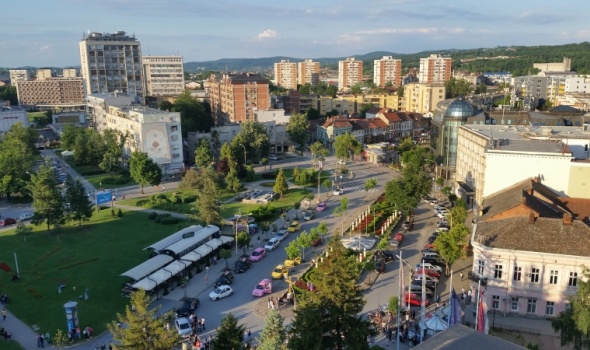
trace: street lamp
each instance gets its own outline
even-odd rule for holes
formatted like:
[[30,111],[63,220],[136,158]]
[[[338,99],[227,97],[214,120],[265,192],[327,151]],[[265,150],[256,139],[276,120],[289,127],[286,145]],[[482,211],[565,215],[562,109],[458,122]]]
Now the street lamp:
[[252,213],[248,213],[250,214],[241,214],[236,217],[235,224],[235,240],[236,258],[236,262],[238,258],[238,225],[239,221],[242,217],[246,217],[246,230],[248,230],[248,219],[247,219],[249,215],[252,215]]
[[319,163],[318,181],[318,194],[317,203],[319,204],[321,201],[320,197],[321,195],[320,187],[320,183],[322,168],[323,164],[321,160]]

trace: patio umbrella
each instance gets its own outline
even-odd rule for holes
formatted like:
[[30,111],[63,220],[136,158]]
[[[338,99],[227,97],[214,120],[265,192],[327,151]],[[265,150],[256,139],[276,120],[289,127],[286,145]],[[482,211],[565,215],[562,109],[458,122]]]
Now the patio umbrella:
[[433,314],[430,318],[425,321],[425,324],[428,329],[435,331],[440,331],[444,330],[448,328],[448,324],[437,315]]

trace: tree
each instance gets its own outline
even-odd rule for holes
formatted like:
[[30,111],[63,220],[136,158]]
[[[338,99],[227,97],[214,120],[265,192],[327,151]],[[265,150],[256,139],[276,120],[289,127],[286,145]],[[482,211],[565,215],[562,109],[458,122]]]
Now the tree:
[[209,166],[213,160],[211,154],[211,146],[209,140],[206,138],[202,138],[200,141],[198,146],[195,151],[195,164],[199,167],[203,168]]
[[72,221],[77,221],[80,227],[83,221],[88,221],[93,213],[93,205],[89,199],[85,188],[79,179],[73,181],[69,179],[66,182],[65,201],[70,204],[66,207],[67,217]]
[[267,157],[263,157],[261,160],[261,164],[264,165],[265,171],[266,169],[266,168],[269,162],[269,159]]
[[303,148],[305,145],[309,136],[308,130],[310,125],[305,114],[293,114],[289,119],[286,130],[289,136],[293,143]]
[[128,133],[123,134],[116,130],[108,129],[103,132],[102,138],[104,141],[106,149],[99,167],[103,170],[112,175],[120,171],[122,167],[122,159],[124,146],[128,137]]
[[[180,336],[174,327],[165,328],[166,317],[156,317],[161,306],[150,308],[150,298],[145,291],[141,289],[131,294],[131,306],[127,306],[124,314],[117,313],[117,321],[111,321],[107,326],[117,344],[117,349],[140,350],[168,350],[178,345],[181,340]],[[124,323],[125,327],[119,325]]]
[[348,160],[352,159],[354,155],[360,154],[362,150],[362,144],[360,144],[356,138],[349,133],[345,133],[337,136],[335,138],[334,144],[335,156],[340,159]]
[[322,186],[327,190],[329,190],[333,185],[333,184],[332,180],[328,179],[327,179],[322,182]]
[[310,147],[310,151],[313,157],[313,161],[314,167],[318,161],[322,161],[328,156],[330,152],[329,151],[320,141],[315,141]]
[[207,112],[210,108],[207,103],[197,101],[196,99],[191,96],[189,91],[186,91],[179,95],[176,99],[172,109],[173,112],[180,112],[182,133],[183,138],[187,138],[187,133],[196,131],[203,132],[209,132],[211,128],[214,124],[212,114]]
[[385,187],[385,201],[388,205],[393,206],[398,210],[401,210],[407,217],[420,202],[421,194],[416,193],[410,182],[402,178],[399,178],[388,182]]
[[389,243],[389,235],[382,235],[382,236],[377,245],[377,249],[380,250],[387,250]]
[[284,325],[284,319],[277,310],[271,309],[268,313],[265,322],[265,324],[258,340],[257,350],[286,350],[285,340],[287,331]]
[[226,185],[227,190],[234,194],[234,196],[239,192],[242,187],[242,185],[235,171],[231,170],[230,171],[225,178]]
[[298,247],[301,248],[302,252],[302,259],[306,258],[305,257],[305,249],[311,247],[312,241],[307,231],[302,231],[299,235],[296,240],[295,240]]
[[298,247],[297,239],[295,239],[290,242],[286,248],[285,246],[285,251],[289,259],[293,260],[294,259],[301,256],[301,251],[299,245]]
[[242,349],[242,342],[245,330],[245,326],[238,324],[238,320],[233,314],[229,313],[222,320],[220,325],[217,329],[217,332],[212,344],[213,349],[218,350],[237,350]]
[[286,178],[284,174],[283,169],[280,169],[276,178],[275,183],[273,190],[274,192],[279,194],[282,199],[284,196],[288,191],[288,184]]
[[451,225],[451,227],[457,224],[462,223],[464,224],[467,217],[467,213],[465,207],[465,202],[461,200],[456,203],[454,207],[450,209],[449,213],[447,216]]
[[308,108],[310,109],[306,110],[306,115],[308,120],[316,120],[321,118],[320,112],[317,110],[313,108]]
[[67,124],[64,128],[60,138],[61,147],[65,150],[73,150],[75,146],[76,140],[78,136],[84,130],[71,124]]
[[51,225],[61,224],[64,220],[64,201],[59,189],[57,176],[51,167],[48,160],[45,164],[39,167],[37,174],[33,174],[29,186],[33,199],[32,206],[34,210],[34,215],[32,219],[33,224],[38,225],[45,222],[47,226],[47,232],[49,232]]
[[329,233],[329,229],[327,223],[325,222],[320,222],[317,227],[319,233],[321,238],[323,239],[323,237],[327,235]]
[[575,350],[590,349],[590,303],[588,302],[590,295],[590,270],[584,267],[580,276],[577,281],[578,289],[575,295],[569,297],[570,307],[560,313],[558,317],[552,320],[552,327],[556,332],[560,331],[561,345],[564,346],[572,344]]
[[242,122],[240,132],[231,140],[231,148],[232,156],[236,158],[237,163],[243,166],[244,158],[244,150],[245,150],[248,162],[257,163],[262,157],[269,157],[270,141],[266,128],[262,123],[255,121]]
[[247,231],[248,229],[246,225],[246,231],[242,231],[238,232],[237,237],[237,244],[243,248],[243,254],[246,255],[246,249],[249,245],[251,240],[251,238],[248,232]]
[[226,270],[228,267],[228,259],[230,259],[232,255],[232,251],[228,249],[221,249],[219,253],[219,256],[225,260],[226,264]]
[[369,334],[369,323],[358,316],[365,304],[362,294],[356,282],[360,268],[355,256],[347,251],[342,244],[339,238],[334,238],[331,242],[328,250],[329,254],[316,270],[316,273],[310,274],[310,281],[321,293],[303,291],[302,306],[297,308],[290,332],[289,347],[296,349],[347,349],[360,350],[368,349],[367,338]]
[[202,188],[200,188],[197,194],[198,200],[196,203],[196,208],[198,213],[197,218],[203,221],[208,225],[221,223],[222,219],[221,214],[221,208],[219,200],[219,188],[215,178],[216,174],[214,170],[206,167],[201,173]]
[[477,94],[483,94],[487,92],[487,86],[485,84],[481,83],[476,85],[474,93]]
[[57,329],[52,339],[51,338],[52,343],[55,347],[59,349],[63,349],[67,343],[68,339],[68,337],[61,329]]
[[399,297],[397,296],[391,296],[388,302],[388,307],[387,305],[388,311],[389,311],[393,314],[396,314],[399,307]]
[[132,152],[129,162],[130,175],[140,186],[142,195],[144,192],[144,186],[149,185],[155,186],[160,184],[162,176],[161,168],[144,152]]
[[446,274],[449,274],[450,267],[458,259],[466,256],[466,252],[464,248],[465,244],[466,244],[465,239],[469,234],[469,230],[462,222],[454,226],[447,232],[442,233],[435,239],[434,246],[446,263]]
[[298,217],[298,211],[301,206],[301,203],[299,202],[295,202],[293,205],[294,211],[295,209],[295,215],[296,213],[295,218],[297,221]]
[[464,96],[468,95],[471,90],[471,84],[467,81],[463,79],[457,79],[452,76],[449,80],[444,83],[445,87],[446,94],[446,98],[454,98],[460,96]]
[[193,189],[197,188],[200,183],[199,171],[198,173],[194,168],[190,168],[184,175],[178,186],[178,188],[182,190]]
[[17,236],[22,236],[24,241],[26,242],[26,237],[32,233],[33,228],[31,226],[24,224],[26,223],[22,221],[18,221],[15,232]]
[[367,192],[372,189],[376,187],[377,186],[377,182],[376,179],[372,178],[366,181],[364,187],[365,191]]
[[[27,186],[28,172],[31,172],[34,160],[32,149],[28,147],[26,142],[18,138],[9,131],[0,141],[0,192],[5,194],[8,199],[12,198],[12,194],[20,193],[26,195],[28,194]],[[10,129],[14,130],[14,126]]]

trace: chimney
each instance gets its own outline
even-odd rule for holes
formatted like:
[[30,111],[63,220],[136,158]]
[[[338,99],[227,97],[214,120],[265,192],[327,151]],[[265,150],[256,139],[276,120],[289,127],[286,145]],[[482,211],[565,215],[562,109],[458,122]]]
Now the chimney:
[[569,213],[565,213],[564,212],[562,221],[563,225],[572,225],[573,220],[573,216]]
[[531,211],[529,214],[529,224],[534,224],[535,222],[535,213]]

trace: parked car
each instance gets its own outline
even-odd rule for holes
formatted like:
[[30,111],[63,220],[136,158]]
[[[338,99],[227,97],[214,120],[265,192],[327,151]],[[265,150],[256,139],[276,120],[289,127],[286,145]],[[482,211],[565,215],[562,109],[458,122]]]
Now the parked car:
[[386,262],[395,260],[395,253],[391,251],[387,250],[378,250],[374,253],[374,257],[376,258],[385,260]]
[[437,278],[437,279],[440,278],[440,272],[437,272],[439,271],[424,268],[420,268],[415,272],[418,274],[425,274],[432,277]]
[[436,272],[442,273],[442,267],[439,266],[431,263],[426,263],[428,262],[422,263],[422,262],[418,264],[417,263],[416,268],[420,269],[421,268],[425,268],[431,270],[438,271]]
[[1,226],[5,226],[12,225],[17,223],[16,219],[12,218],[5,218],[1,220],[0,223]]
[[402,225],[402,229],[409,231],[413,229],[413,222],[409,221],[405,221]]
[[266,252],[264,248],[262,247],[258,247],[260,248],[256,248],[252,253],[250,257],[250,261],[255,262],[257,262],[261,260],[266,256]]
[[[421,294],[421,289],[423,285],[421,280],[412,280],[410,286],[415,287],[413,286],[418,286],[419,289],[420,287],[420,292]],[[427,295],[428,293],[426,292],[429,292],[433,294],[435,291],[435,289],[433,285],[424,284],[425,290]]]
[[449,231],[448,227],[440,227],[435,230],[439,233],[449,232],[447,231]]
[[198,307],[200,303],[199,299],[197,298],[188,298],[183,301],[183,302],[179,308],[177,308],[176,313],[177,317],[186,317],[193,313]]
[[374,267],[376,272],[382,273],[385,271],[386,267],[386,263],[384,259],[376,259],[375,262]]
[[327,203],[323,202],[320,202],[316,208],[316,211],[321,212],[325,211],[327,208]]
[[290,233],[299,231],[301,229],[301,225],[298,220],[297,222],[296,220],[292,222],[291,223],[288,228],[287,231]]
[[279,238],[280,241],[283,241],[288,235],[289,231],[285,229],[282,229],[275,233],[275,237]]
[[393,248],[399,248],[401,245],[401,241],[395,240],[390,240],[389,242],[389,246]]
[[276,161],[280,159],[279,158],[277,155],[272,154],[268,156],[268,159],[272,161]]
[[221,285],[209,294],[209,298],[214,301],[233,295],[233,290],[230,286],[226,285]]
[[232,283],[233,281],[234,276],[232,272],[229,270],[227,270],[218,278],[214,284],[214,287],[218,287],[222,285],[228,285]]
[[284,262],[284,266],[287,267],[292,267],[300,264],[301,262],[301,257],[296,257],[293,259],[286,259]]
[[393,239],[400,242],[403,241],[404,237],[404,233],[400,231],[396,233],[395,234]]
[[[405,301],[414,306],[421,306],[422,304],[422,299],[420,294],[414,293],[405,293]],[[429,305],[429,302],[427,298],[424,302],[425,307]]]
[[277,265],[271,274],[271,277],[274,279],[283,279],[288,277],[288,269],[286,266],[282,265]]
[[33,218],[33,213],[24,213],[19,216],[19,221],[23,221],[30,220]]
[[[426,275],[415,275],[412,283],[417,284],[425,283],[426,285],[430,287],[434,287],[434,285],[439,282],[437,282]],[[435,280],[438,281],[438,279]],[[425,280],[424,281],[424,282],[421,281]]]
[[446,265],[445,261],[441,258],[429,257],[425,257],[421,260],[425,263],[429,263],[435,266],[437,266],[441,267],[441,269],[445,267]]
[[253,297],[254,296],[261,297],[266,294],[268,294],[272,292],[272,281],[269,279],[264,279],[258,283],[252,292]]
[[426,279],[426,283],[431,282],[432,284],[440,282],[439,281],[439,279],[435,277],[426,274],[422,274],[417,272],[414,276],[414,280],[419,280],[423,278]]
[[[412,284],[408,286],[407,286],[405,290],[406,293],[410,292],[411,293],[421,295],[422,293],[422,286],[418,284]],[[434,293],[433,291],[427,288],[425,290],[424,288],[424,293],[427,298],[429,298],[433,297]]]
[[236,262],[234,269],[234,272],[237,273],[243,273],[249,269],[252,265],[252,263],[249,259],[245,258],[243,258]]
[[340,195],[344,194],[344,188],[340,186],[336,186],[333,192],[333,195]]
[[314,212],[310,210],[306,210],[304,213],[303,217],[305,221],[309,221],[313,219],[315,217],[315,213]]
[[192,332],[192,328],[189,320],[185,317],[180,317],[175,320],[175,326],[179,335],[182,337],[189,337],[191,332]]
[[280,238],[279,238],[275,236],[268,241],[264,247],[265,250],[269,252],[272,251],[278,247],[280,243]]
[[438,237],[433,235],[429,237],[427,241],[429,243],[434,243],[436,240],[437,238]]

